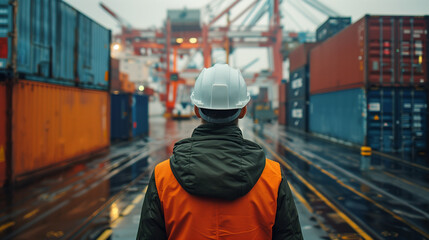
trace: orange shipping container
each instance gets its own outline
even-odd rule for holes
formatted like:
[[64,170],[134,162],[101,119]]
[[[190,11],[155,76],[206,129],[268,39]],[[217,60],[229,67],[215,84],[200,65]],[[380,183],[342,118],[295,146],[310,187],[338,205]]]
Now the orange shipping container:
[[108,92],[92,90],[87,90],[31,81],[21,80],[13,87],[13,117],[12,148],[13,176],[15,180],[29,173],[49,167],[96,152],[109,146],[110,132],[110,96]]
[[6,178],[6,105],[6,86],[4,82],[0,82],[0,187],[2,187]]

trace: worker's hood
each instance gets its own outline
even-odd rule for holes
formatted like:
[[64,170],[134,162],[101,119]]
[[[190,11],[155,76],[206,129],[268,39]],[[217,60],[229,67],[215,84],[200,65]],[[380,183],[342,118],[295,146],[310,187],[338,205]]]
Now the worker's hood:
[[251,190],[259,178],[265,166],[265,156],[264,152],[260,146],[243,138],[241,130],[233,123],[221,125],[208,123],[199,126],[194,131],[191,138],[184,139],[176,143],[174,147],[173,155],[170,159],[171,163],[171,168],[176,178],[182,187],[189,193],[193,195],[207,197],[231,200],[243,196]]

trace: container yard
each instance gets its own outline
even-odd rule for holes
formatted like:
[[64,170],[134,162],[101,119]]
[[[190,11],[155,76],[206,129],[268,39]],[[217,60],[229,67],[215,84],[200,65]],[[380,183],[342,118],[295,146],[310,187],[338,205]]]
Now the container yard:
[[26,0],[0,0],[0,239],[314,239],[429,239],[429,145],[429,63],[429,19],[424,0],[396,1],[383,0],[365,5],[361,1],[311,0],[158,1],[155,5],[142,1]]

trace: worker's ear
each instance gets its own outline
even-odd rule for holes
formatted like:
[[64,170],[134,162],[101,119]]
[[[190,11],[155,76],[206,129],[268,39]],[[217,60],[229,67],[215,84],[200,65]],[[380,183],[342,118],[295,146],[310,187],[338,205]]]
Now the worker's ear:
[[238,118],[240,119],[244,118],[245,114],[246,116],[247,111],[247,107],[246,105],[243,109],[242,107],[240,114]]
[[194,105],[194,111],[197,117],[200,118],[201,118],[201,115],[200,115],[198,107]]

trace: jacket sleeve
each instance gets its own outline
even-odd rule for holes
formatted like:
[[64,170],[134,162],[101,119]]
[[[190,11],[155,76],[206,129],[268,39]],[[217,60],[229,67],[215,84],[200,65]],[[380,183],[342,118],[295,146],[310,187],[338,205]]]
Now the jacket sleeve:
[[161,205],[156,186],[155,177],[155,173],[153,172],[149,182],[142,209],[140,221],[138,230],[137,239],[140,240],[162,240],[167,239],[165,226],[164,217]]
[[280,184],[277,202],[277,211],[275,221],[273,228],[273,240],[302,240],[303,238],[299,220],[297,211],[291,191],[288,184],[285,176],[282,170],[282,180]]

